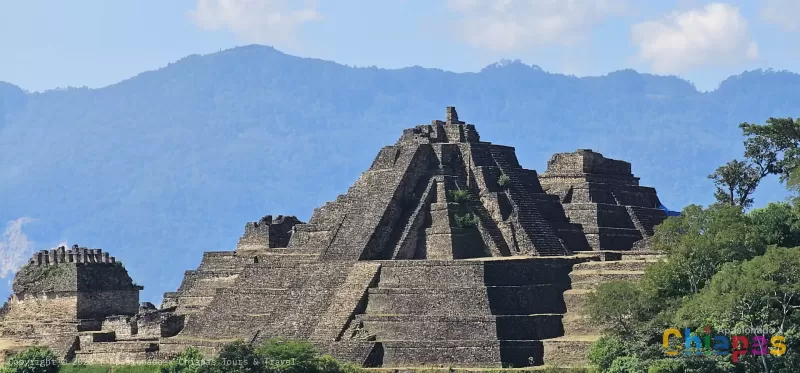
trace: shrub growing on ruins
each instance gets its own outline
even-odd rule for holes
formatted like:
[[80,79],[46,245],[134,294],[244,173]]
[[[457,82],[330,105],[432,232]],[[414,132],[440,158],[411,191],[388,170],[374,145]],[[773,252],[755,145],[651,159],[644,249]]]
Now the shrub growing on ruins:
[[456,215],[455,217],[456,227],[461,228],[473,227],[477,225],[477,219],[472,213],[467,213],[462,215]]
[[13,356],[7,360],[5,366],[0,368],[0,372],[5,373],[58,373],[60,369],[60,363],[54,353],[49,348],[38,346],[33,346],[20,353]]
[[506,174],[502,174],[498,179],[497,183],[500,187],[505,189],[506,187],[507,189],[510,184],[510,179]]
[[469,193],[465,190],[451,190],[453,191],[449,191],[449,196],[451,200],[457,203],[464,203],[470,201],[471,197]]

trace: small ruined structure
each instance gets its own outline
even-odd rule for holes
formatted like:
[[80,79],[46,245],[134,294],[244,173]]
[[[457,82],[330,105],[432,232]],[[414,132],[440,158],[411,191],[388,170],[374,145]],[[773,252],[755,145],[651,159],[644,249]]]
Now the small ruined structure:
[[237,246],[237,250],[241,253],[248,251],[256,251],[272,248],[287,247],[294,226],[301,222],[294,216],[285,216],[280,215],[273,219],[271,215],[267,215],[257,222],[249,222],[245,227],[245,231]]
[[[246,225],[235,251],[206,252],[198,269],[187,271],[178,291],[166,293],[160,310],[134,312],[132,299],[121,293],[124,305],[94,316],[103,317],[99,331],[109,342],[86,343],[99,350],[84,349],[83,336],[75,353],[97,361],[111,360],[101,352],[112,350],[137,333],[114,328],[158,313],[159,317],[136,327],[149,330],[149,358],[169,358],[192,345],[211,355],[229,341],[242,340],[257,344],[274,337],[309,340],[324,352],[364,366],[383,367],[433,366],[492,367],[581,364],[589,344],[599,333],[579,314],[585,297],[598,284],[610,278],[637,278],[652,255],[643,244],[665,217],[654,189],[640,186],[629,163],[606,158],[590,149],[554,155],[543,175],[519,165],[514,148],[482,141],[474,125],[460,121],[455,108],[447,107],[446,118],[405,130],[396,144],[382,148],[372,164],[344,194],[316,209],[307,224],[291,216],[266,217]],[[49,255],[34,258],[37,263],[65,262]]]
[[[156,309],[151,304],[139,305],[139,292],[144,288],[134,283],[121,263],[107,253],[99,249],[91,249],[74,245],[71,250],[62,247],[34,254],[27,265],[16,274],[13,285],[13,293],[0,311],[0,340],[7,346],[47,345],[67,361],[82,357],[91,362],[113,361],[122,358],[144,360],[150,352],[157,350],[156,343],[162,335],[170,335],[169,327],[180,329],[181,322]],[[98,344],[94,342],[111,342],[126,341],[126,343]]]
[[545,191],[551,194],[557,195],[571,221],[580,223],[592,250],[630,250],[634,243],[653,235],[653,227],[665,218],[665,212],[659,208],[660,204],[654,188],[639,186],[639,178],[633,176],[630,163],[606,158],[601,154],[588,149],[580,149],[576,152],[555,154],[548,163],[547,171],[538,177]]

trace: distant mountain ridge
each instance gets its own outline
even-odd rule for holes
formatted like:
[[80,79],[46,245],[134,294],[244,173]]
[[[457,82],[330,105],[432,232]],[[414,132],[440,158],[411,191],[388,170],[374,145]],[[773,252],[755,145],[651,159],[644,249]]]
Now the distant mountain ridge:
[[[397,140],[402,129],[443,118],[445,106],[457,106],[462,120],[476,124],[483,140],[516,147],[522,165],[543,172],[551,154],[588,147],[610,157],[629,161],[644,185],[656,187],[664,204],[677,211],[688,203],[711,203],[713,188],[706,176],[723,163],[742,154],[740,121],[761,122],[771,116],[800,116],[800,74],[759,69],[728,78],[713,92],[698,92],[690,82],[681,79],[622,70],[604,76],[580,78],[545,72],[541,68],[511,61],[493,64],[476,73],[457,73],[419,67],[392,70],[349,67],[329,61],[291,56],[265,46],[246,46],[204,56],[192,55],[167,66],[100,89],[70,88],[30,94],[8,83],[0,83],[0,178],[0,223],[25,216],[38,219],[25,230],[43,249],[62,241],[106,249],[127,265],[133,279],[145,286],[145,300],[159,301],[161,292],[176,289],[184,270],[196,267],[202,251],[231,250],[246,223],[267,214],[297,215],[306,220],[314,209],[343,192],[369,165],[380,148]],[[773,181],[756,194],[756,204],[783,192]]]

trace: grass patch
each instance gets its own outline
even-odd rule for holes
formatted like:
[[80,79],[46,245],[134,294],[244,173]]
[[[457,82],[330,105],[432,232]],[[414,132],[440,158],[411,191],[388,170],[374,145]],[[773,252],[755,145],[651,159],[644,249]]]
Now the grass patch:
[[112,372],[112,367],[104,365],[95,365],[73,364],[65,364],[60,367],[59,373],[105,373]]

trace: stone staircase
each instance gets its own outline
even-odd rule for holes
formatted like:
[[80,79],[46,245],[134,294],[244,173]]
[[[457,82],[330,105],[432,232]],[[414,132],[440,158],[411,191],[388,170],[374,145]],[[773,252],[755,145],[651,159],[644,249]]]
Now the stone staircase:
[[432,366],[485,367],[518,367],[542,364],[542,340],[562,335],[561,315],[566,310],[561,296],[568,283],[569,260],[536,258],[529,259],[464,260],[456,261],[392,261],[383,263],[378,286],[369,289],[366,313],[359,316],[364,328],[383,347],[382,367]]
[[424,189],[413,202],[416,206],[407,217],[402,218],[400,221],[406,221],[407,222],[396,240],[390,239],[389,243],[396,242],[391,258],[396,260],[401,259],[414,259],[416,251],[418,233],[425,221],[425,211],[426,207],[430,202],[433,196],[431,192],[434,188],[437,182],[437,178],[431,177],[425,184],[420,183],[420,186],[424,185]]
[[570,275],[572,285],[570,289],[564,292],[563,296],[566,307],[566,311],[562,319],[564,335],[560,337],[543,341],[544,364],[550,366],[565,367],[586,365],[589,348],[602,334],[603,330],[591,322],[585,312],[587,298],[600,284],[616,280],[638,281],[644,274],[645,267],[649,264],[660,260],[661,256],[655,255],[642,255],[615,261],[588,261],[575,264]]
[[248,262],[252,262],[251,258],[238,256],[233,250],[228,252],[206,252],[197,270],[186,271],[182,282],[177,291],[165,293],[162,308],[176,307],[176,313],[183,314],[192,314],[200,311],[212,301],[218,289],[231,287],[241,271]]
[[368,288],[376,282],[381,267],[381,263],[371,262],[358,262],[353,265],[347,277],[334,294],[326,311],[312,333],[310,339],[317,341],[337,341],[342,339],[342,335],[349,324],[356,314],[362,312],[365,304]]
[[249,340],[258,332],[258,343],[267,338],[278,337],[293,339],[309,339],[316,325],[320,322],[325,311],[331,304],[339,288],[348,278],[353,262],[307,262],[278,261],[247,265],[237,279],[233,287],[226,289],[219,289],[213,301],[200,313],[187,317],[185,326],[177,339],[238,339]]
[[667,216],[659,211],[654,214],[655,209],[635,206],[628,206],[627,208],[631,218],[643,234],[643,236],[648,237],[652,236],[654,233],[654,227],[664,221]]
[[537,205],[530,196],[524,184],[521,180],[517,172],[520,167],[513,152],[513,148],[509,148],[492,144],[490,151],[497,165],[510,181],[507,191],[508,197],[515,209],[520,226],[533,244],[536,255],[567,255],[567,250],[552,230],[549,223],[539,213]]

